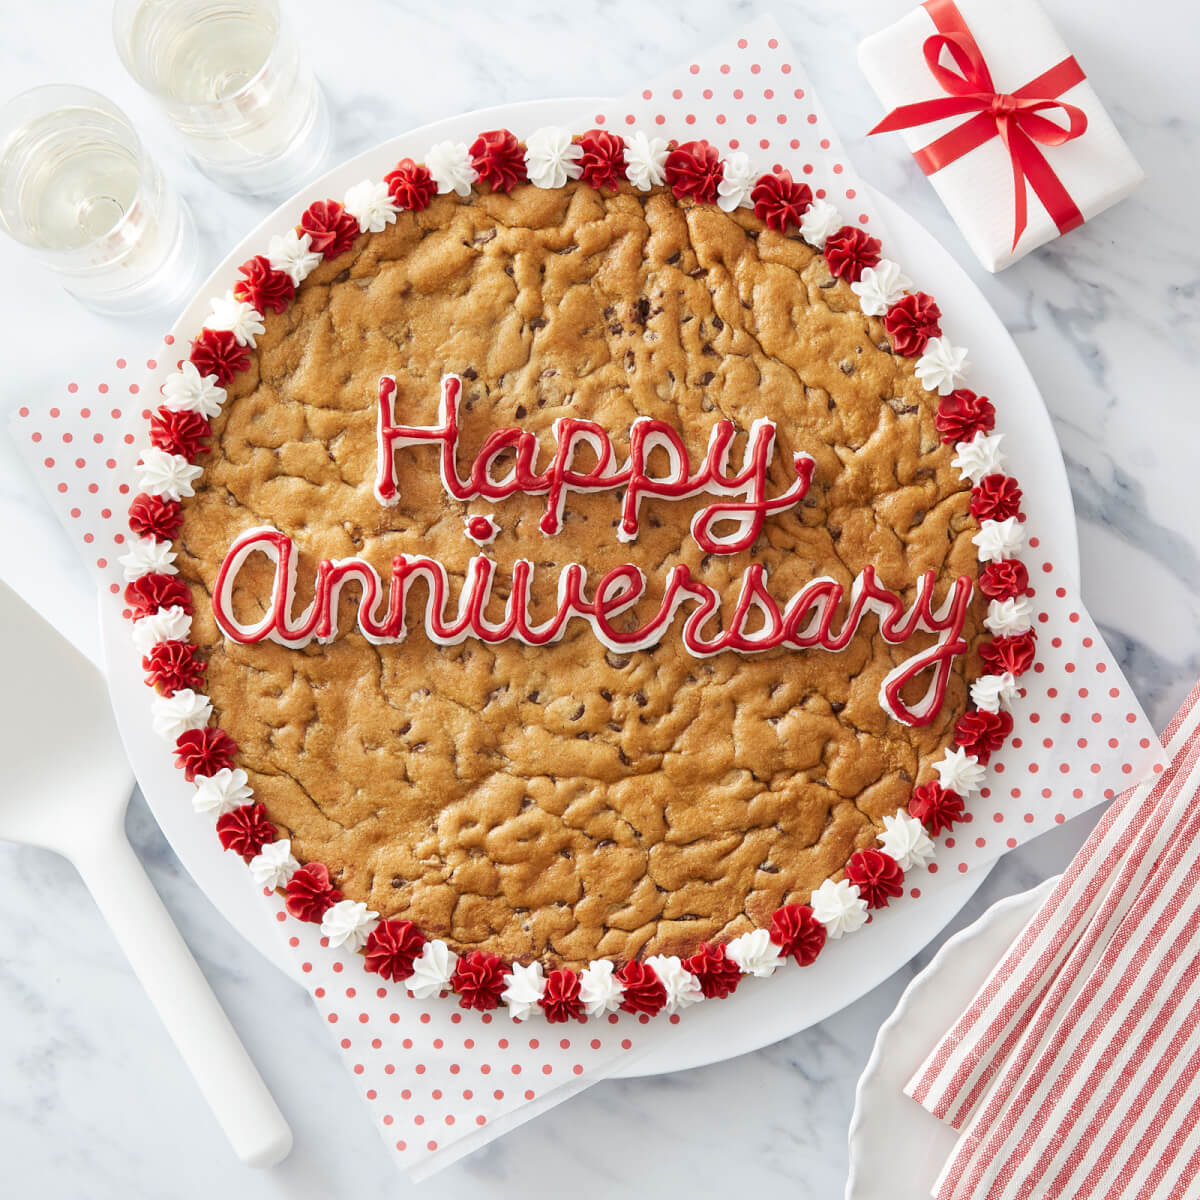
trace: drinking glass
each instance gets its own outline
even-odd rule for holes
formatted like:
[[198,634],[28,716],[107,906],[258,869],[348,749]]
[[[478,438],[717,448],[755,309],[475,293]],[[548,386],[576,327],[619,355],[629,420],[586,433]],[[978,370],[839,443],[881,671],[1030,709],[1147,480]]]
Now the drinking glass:
[[116,314],[143,312],[179,300],[196,285],[199,265],[198,243],[190,212],[165,181],[124,114],[101,94],[74,85],[47,85],[25,91],[0,108],[0,228],[26,247],[59,277],[66,290],[95,311]]
[[250,194],[293,192],[316,173],[330,146],[330,119],[321,89],[281,17],[278,0],[116,0],[113,10],[113,32],[118,53],[133,78],[157,100],[184,141],[193,160],[203,172],[225,189]]

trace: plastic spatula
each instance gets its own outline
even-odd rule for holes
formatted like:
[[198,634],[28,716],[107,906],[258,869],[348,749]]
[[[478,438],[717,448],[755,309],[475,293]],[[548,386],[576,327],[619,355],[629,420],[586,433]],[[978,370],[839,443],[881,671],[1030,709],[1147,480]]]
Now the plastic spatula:
[[6,586],[0,583],[0,664],[0,837],[53,850],[69,858],[80,873],[239,1158],[251,1166],[270,1166],[284,1158],[292,1146],[292,1132],[125,837],[124,816],[133,782],[100,676],[94,666]]

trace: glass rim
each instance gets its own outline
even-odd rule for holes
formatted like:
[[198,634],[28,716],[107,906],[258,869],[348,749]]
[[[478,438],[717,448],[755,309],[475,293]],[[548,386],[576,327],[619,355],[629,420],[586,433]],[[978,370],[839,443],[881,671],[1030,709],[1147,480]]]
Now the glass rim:
[[[77,246],[66,248],[56,248],[31,240],[13,228],[0,206],[0,229],[16,243],[32,251],[45,260],[64,263],[83,258],[101,244],[119,234],[145,200],[148,190],[148,176],[157,170],[135,128],[124,111],[105,95],[83,85],[68,83],[39,84],[16,94],[0,105],[0,163],[4,160],[9,146],[16,134],[34,121],[57,112],[86,107],[88,101],[123,125],[130,138],[139,170],[138,184],[131,201],[114,224],[104,233]],[[52,93],[64,99],[70,97],[71,101],[32,106],[27,114],[9,130],[4,129],[9,114],[33,98],[49,98]]]
[[165,107],[192,112],[214,111],[235,103],[251,89],[257,86],[270,67],[279,50],[283,31],[283,15],[279,0],[259,0],[272,9],[275,21],[271,45],[260,68],[234,91],[218,99],[197,101],[188,101],[172,96],[169,91],[155,80],[146,78],[129,53],[129,38],[131,19],[149,0],[114,0],[111,25],[114,44],[122,64],[133,80],[149,95]]

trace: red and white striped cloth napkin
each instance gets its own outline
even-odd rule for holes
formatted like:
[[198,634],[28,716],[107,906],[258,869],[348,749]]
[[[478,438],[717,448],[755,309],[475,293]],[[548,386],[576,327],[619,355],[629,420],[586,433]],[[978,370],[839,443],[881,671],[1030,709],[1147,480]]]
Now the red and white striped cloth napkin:
[[1099,1200],[1184,1200],[1200,1193],[1200,1038],[1200,683],[1161,736],[1171,763],[1160,776],[1118,796],[1056,886],[963,1013],[909,1082],[905,1092],[962,1134],[932,1190],[938,1200],[1052,1200],[1078,1197]]

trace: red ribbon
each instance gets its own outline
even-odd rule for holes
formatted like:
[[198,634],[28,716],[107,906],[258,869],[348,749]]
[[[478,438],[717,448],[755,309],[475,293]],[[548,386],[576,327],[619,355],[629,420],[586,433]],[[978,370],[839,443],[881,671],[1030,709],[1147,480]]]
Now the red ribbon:
[[[1033,189],[1062,234],[1084,222],[1082,214],[1038,146],[1057,147],[1084,134],[1088,125],[1085,111],[1056,98],[1085,79],[1085,73],[1072,55],[1011,94],[997,92],[981,51],[953,0],[926,0],[923,5],[938,31],[924,41],[923,52],[930,71],[947,96],[897,107],[869,132],[873,134],[908,128],[971,112],[977,115],[913,154],[925,174],[933,174],[998,135],[1011,156],[1014,184],[1014,250],[1027,224],[1027,185]],[[1066,128],[1040,114],[1053,109],[1059,109],[1069,122]],[[942,51],[948,51],[958,72],[941,64]]]

